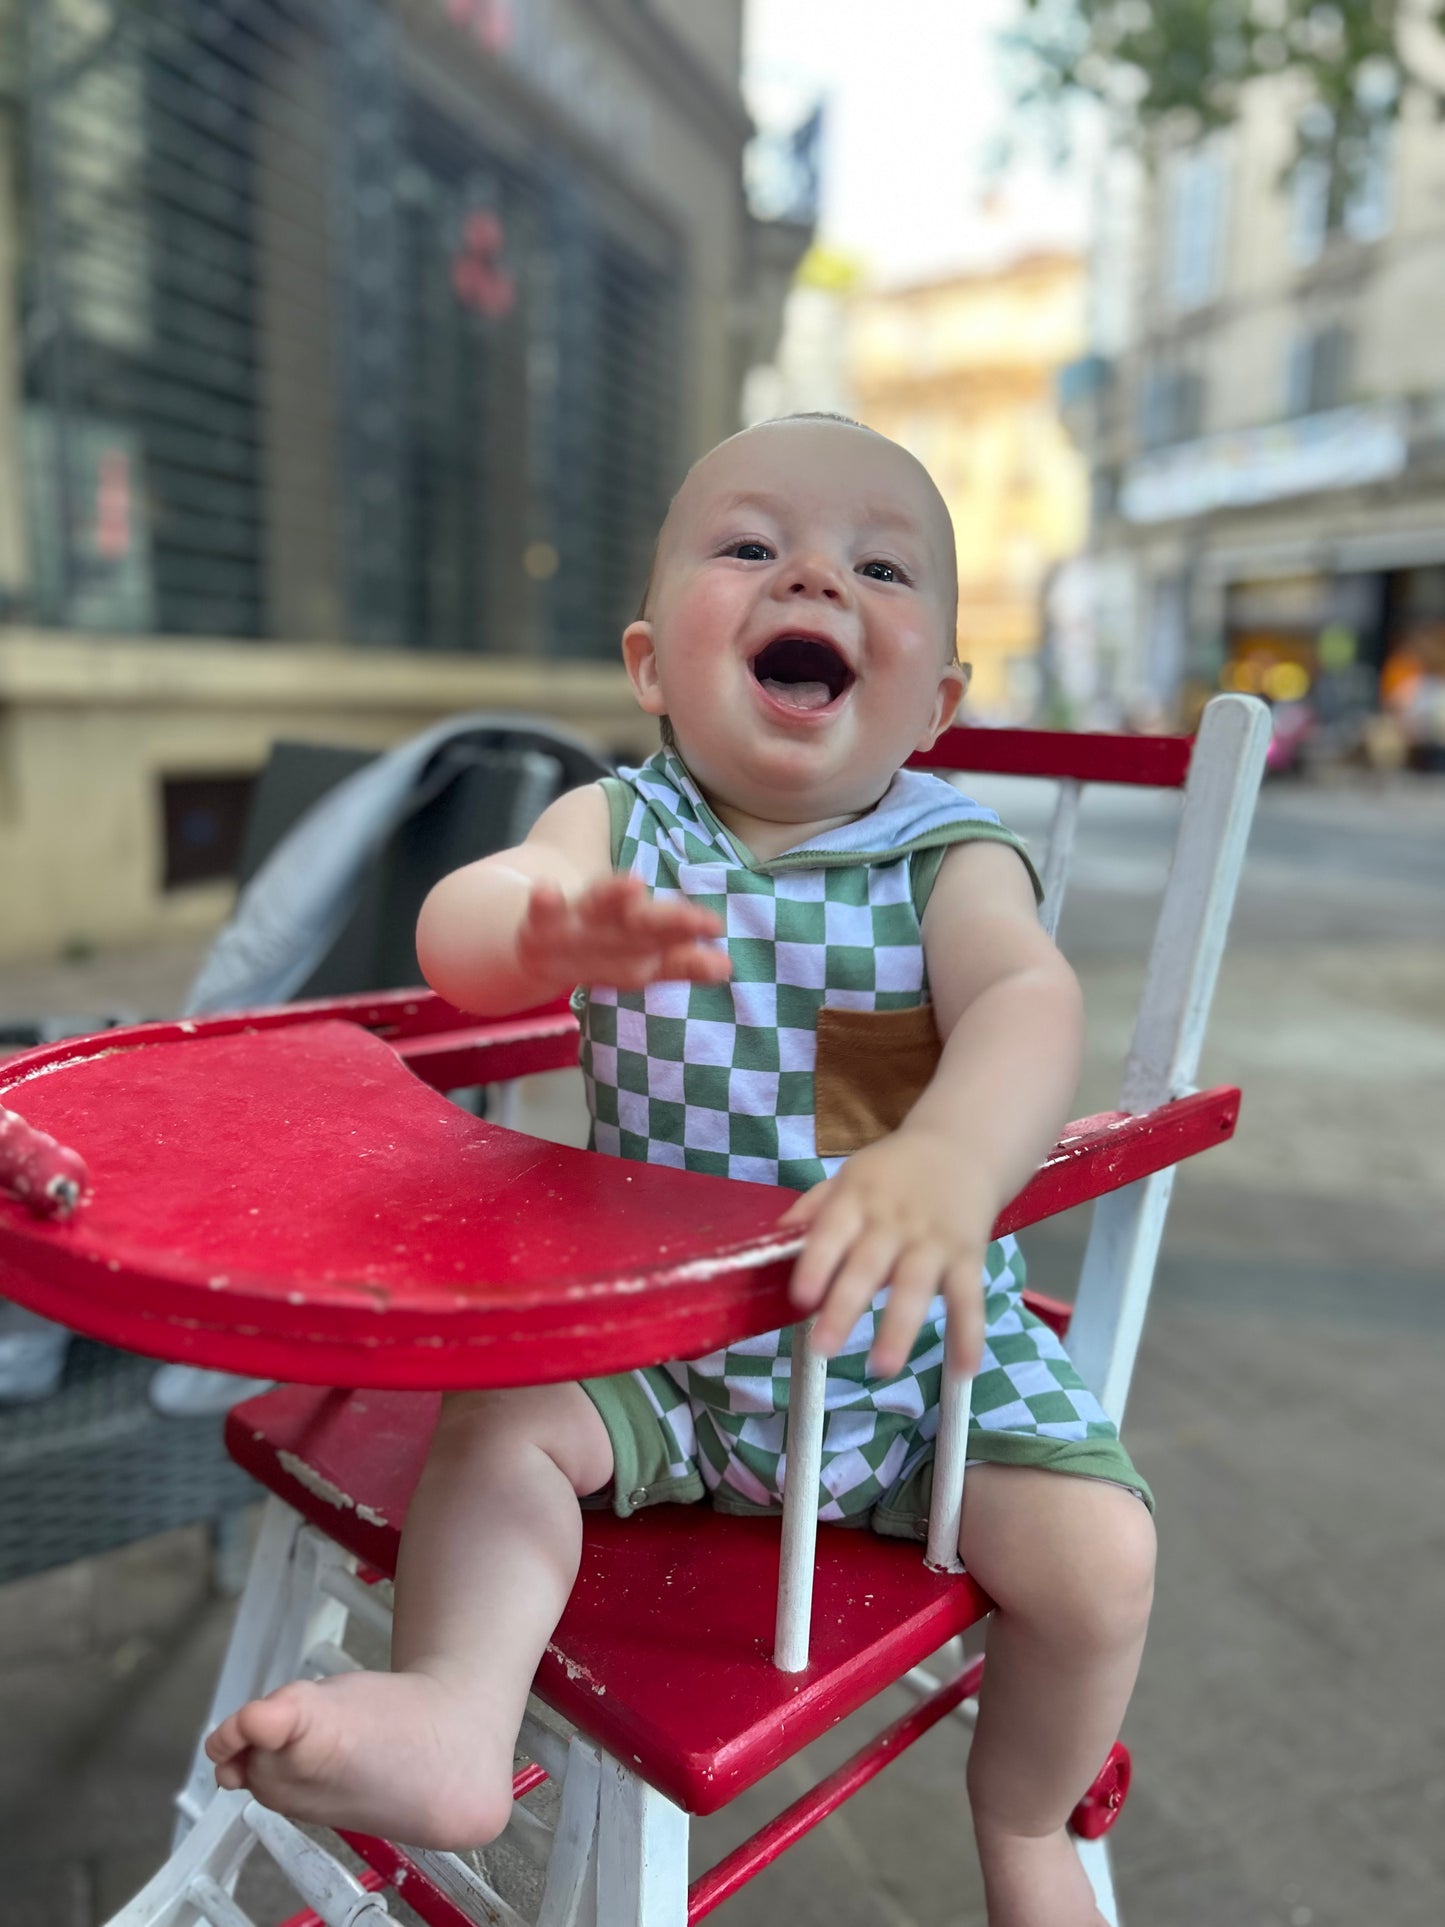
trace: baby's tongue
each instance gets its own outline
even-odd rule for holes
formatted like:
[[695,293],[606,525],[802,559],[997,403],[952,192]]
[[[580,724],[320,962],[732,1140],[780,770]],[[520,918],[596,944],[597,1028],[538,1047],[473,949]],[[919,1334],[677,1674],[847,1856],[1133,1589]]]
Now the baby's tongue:
[[825,706],[832,700],[829,685],[821,681],[784,682],[770,678],[763,678],[760,684],[774,699],[785,705],[803,710],[814,710]]

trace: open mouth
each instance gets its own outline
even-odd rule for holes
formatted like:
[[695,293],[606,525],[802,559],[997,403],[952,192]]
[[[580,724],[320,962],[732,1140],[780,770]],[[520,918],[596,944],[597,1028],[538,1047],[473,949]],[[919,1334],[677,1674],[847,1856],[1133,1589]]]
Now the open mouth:
[[817,638],[784,635],[766,644],[751,661],[751,671],[758,683],[776,703],[801,711],[823,710],[840,697],[855,679],[839,651],[831,643]]

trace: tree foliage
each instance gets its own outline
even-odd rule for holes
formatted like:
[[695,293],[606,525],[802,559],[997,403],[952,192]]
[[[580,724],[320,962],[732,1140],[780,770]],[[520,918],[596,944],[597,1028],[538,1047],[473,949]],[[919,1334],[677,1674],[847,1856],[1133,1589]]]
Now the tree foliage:
[[1265,75],[1300,75],[1316,104],[1314,138],[1304,122],[1304,145],[1328,147],[1345,160],[1381,121],[1393,118],[1410,89],[1425,91],[1441,109],[1442,89],[1438,34],[1445,23],[1445,0],[1024,0],[1025,18],[1012,44],[1022,59],[1021,101],[1055,110],[1081,94],[1103,102],[1117,126],[1146,134],[1173,122],[1186,132],[1203,133],[1234,119],[1244,85]]

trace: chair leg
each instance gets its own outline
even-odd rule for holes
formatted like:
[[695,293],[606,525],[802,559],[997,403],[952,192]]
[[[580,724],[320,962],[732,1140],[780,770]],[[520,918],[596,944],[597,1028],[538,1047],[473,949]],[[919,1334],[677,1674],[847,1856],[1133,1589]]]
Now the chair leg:
[[[356,1664],[341,1647],[350,1606],[385,1630],[390,1616],[383,1602],[358,1595],[350,1557],[277,1499],[268,1503],[245,1591],[204,1732],[245,1700],[303,1673],[332,1673]],[[257,1838],[306,1897],[319,1877],[329,1897],[333,1860],[279,1818],[253,1805],[248,1794],[217,1792],[210,1762],[198,1743],[189,1779],[177,1799],[180,1815],[170,1859],[109,1927],[190,1927],[221,1918],[232,1927],[252,1927],[231,1896],[240,1869]],[[598,1826],[602,1771],[598,1751],[579,1736],[559,1736],[528,1716],[521,1743],[562,1785],[562,1802],[554,1837],[543,1827],[535,1840],[514,1841],[547,1867],[538,1927],[593,1927],[614,1915],[598,1911]],[[412,1849],[411,1863],[460,1917],[523,1927],[521,1918],[479,1874],[456,1856]],[[385,1902],[342,1883],[339,1911],[347,1927],[364,1915],[380,1924]],[[655,1840],[659,1826],[655,1816],[641,1812],[640,1839]],[[686,1815],[683,1819],[681,1878],[685,1923]],[[649,1923],[671,1918],[654,1913],[615,1916]],[[651,1891],[658,1879],[652,1871],[631,1884]],[[530,1816],[516,1808],[514,1830]]]
[[384,1897],[367,1891],[328,1851],[279,1815],[262,1808],[243,1790],[217,1793],[184,1842],[140,1893],[107,1924],[112,1927],[253,1927],[249,1917],[231,1897],[245,1860],[260,1845],[326,1927],[382,1927],[391,1917]]
[[1109,1849],[1106,1837],[1087,1839],[1075,1836],[1074,1845],[1093,1888],[1096,1905],[1110,1927],[1122,1927],[1113,1885]]
[[244,1792],[228,1793],[214,1792],[209,1804],[193,1826],[187,1825],[185,1839],[174,1846],[170,1857],[147,1884],[110,1921],[106,1927],[188,1927],[204,1918],[198,1905],[187,1896],[196,1881],[209,1881],[224,1893],[230,1893],[255,1840],[240,1818],[250,1796]]
[[688,1900],[687,1861],[689,1818],[686,1812],[612,1758],[602,1754],[597,1869],[597,1927],[686,1927]]
[[596,1749],[575,1734],[569,1743],[562,1801],[547,1871],[546,1883],[536,1927],[586,1927],[600,1919],[597,1902],[597,1864],[602,1761]]
[[271,1497],[266,1506],[247,1578],[237,1608],[232,1633],[204,1726],[198,1738],[188,1777],[176,1797],[178,1814],[172,1847],[177,1847],[216,1793],[213,1766],[202,1750],[204,1738],[220,1720],[261,1689],[261,1683],[271,1669],[276,1642],[291,1590],[293,1558],[303,1520],[279,1500]]

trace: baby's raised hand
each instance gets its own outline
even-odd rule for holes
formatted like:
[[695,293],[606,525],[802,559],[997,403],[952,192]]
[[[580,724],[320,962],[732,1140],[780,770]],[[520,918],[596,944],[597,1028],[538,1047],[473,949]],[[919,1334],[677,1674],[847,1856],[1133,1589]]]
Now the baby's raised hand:
[[727,953],[704,940],[722,935],[722,921],[712,913],[680,901],[650,898],[640,878],[614,875],[569,898],[555,883],[535,882],[516,940],[517,963],[546,981],[634,990],[661,979],[714,983],[725,981],[731,973]]
[[904,1127],[852,1156],[835,1176],[801,1196],[782,1216],[779,1228],[807,1233],[790,1288],[793,1302],[803,1316],[816,1312],[814,1343],[825,1356],[833,1356],[883,1285],[890,1287],[868,1366],[873,1376],[886,1379],[903,1369],[932,1297],[941,1291],[948,1304],[947,1344],[949,1363],[972,1375],[981,1361],[984,1325],[983,1266],[996,1206],[988,1186],[969,1172],[966,1155],[939,1133]]

